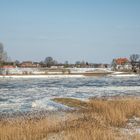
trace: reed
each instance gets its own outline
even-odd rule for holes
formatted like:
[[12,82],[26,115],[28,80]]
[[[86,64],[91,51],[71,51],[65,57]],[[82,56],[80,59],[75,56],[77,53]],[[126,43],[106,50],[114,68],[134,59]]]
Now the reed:
[[140,134],[134,133],[133,135],[125,134],[121,132],[121,128],[125,128],[125,127],[129,120],[133,117],[140,117],[140,99],[131,97],[132,98],[123,98],[101,99],[92,99],[89,101],[81,101],[74,99],[68,99],[63,98],[55,99],[53,100],[71,107],[76,107],[76,110],[71,112],[67,112],[65,116],[65,120],[62,118],[55,115],[54,116],[36,120],[37,119],[30,119],[26,118],[23,120],[18,119],[14,120],[10,120],[0,121],[0,140],[121,140],[121,139],[125,140],[129,139],[136,140],[140,139]]

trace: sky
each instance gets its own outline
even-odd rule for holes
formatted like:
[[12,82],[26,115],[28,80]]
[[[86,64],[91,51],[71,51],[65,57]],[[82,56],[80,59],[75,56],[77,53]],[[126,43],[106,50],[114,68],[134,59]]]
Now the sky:
[[113,58],[122,57],[129,57],[130,55],[135,53],[140,54],[140,0],[0,0],[0,42],[2,42],[5,48],[12,60],[21,60],[19,61],[27,60],[40,61],[46,59],[44,58],[50,56],[60,62],[64,62],[67,60],[72,63],[83,60],[94,63],[111,63]]

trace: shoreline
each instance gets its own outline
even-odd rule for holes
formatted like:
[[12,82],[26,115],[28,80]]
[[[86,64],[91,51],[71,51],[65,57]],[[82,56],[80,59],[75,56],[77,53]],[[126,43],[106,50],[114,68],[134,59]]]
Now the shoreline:
[[66,77],[85,77],[82,75],[0,75],[0,78],[50,78],[61,77],[59,78],[63,77],[61,78]]
[[90,77],[101,77],[105,76],[120,77],[126,77],[124,76],[129,77],[129,76],[131,77],[135,76],[139,76],[139,74],[130,73],[122,72],[118,73],[118,72],[102,73],[94,72],[96,73],[80,73],[64,74],[54,74],[38,75],[31,75],[33,74],[29,75],[0,75],[0,78],[75,78]]
[[82,109],[82,110],[85,109],[85,105],[84,104],[89,102],[93,100],[103,100],[108,101],[128,99],[136,100],[140,100],[140,96],[136,96],[132,95],[124,96],[125,95],[121,96],[115,96],[99,97],[92,97],[85,100],[81,100],[77,98],[66,98],[68,97],[60,98],[52,98],[51,100],[56,103],[58,103],[67,107],[67,109],[50,110],[38,110],[34,111],[20,112],[6,113],[0,113],[0,122],[3,121],[10,120],[14,120],[19,119],[19,120],[23,119],[24,120],[28,119],[39,120],[47,117],[52,115],[55,116],[61,116],[61,114],[68,114],[73,112],[77,112]]

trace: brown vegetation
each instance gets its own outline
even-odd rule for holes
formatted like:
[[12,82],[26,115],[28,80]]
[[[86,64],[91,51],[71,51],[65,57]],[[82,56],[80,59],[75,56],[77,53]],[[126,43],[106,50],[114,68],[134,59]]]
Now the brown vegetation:
[[134,98],[124,98],[102,99],[92,99],[87,102],[81,101],[74,99],[63,98],[54,99],[54,101],[67,105],[67,106],[79,108],[79,109],[72,112],[67,112],[65,116],[61,116],[52,115],[51,117],[38,120],[32,119],[33,120],[0,121],[0,140],[57,140],[123,140],[132,139],[136,140],[140,139],[140,134],[135,133],[131,135],[126,133],[121,130],[127,127],[127,124],[131,118],[136,117],[140,117],[140,99]]

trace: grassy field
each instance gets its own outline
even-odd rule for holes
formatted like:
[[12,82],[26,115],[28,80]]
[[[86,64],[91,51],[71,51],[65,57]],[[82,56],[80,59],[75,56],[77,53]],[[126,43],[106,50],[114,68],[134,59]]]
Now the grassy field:
[[[24,119],[4,120],[0,121],[0,140],[139,140],[140,136],[134,128],[135,126],[132,125],[131,128],[127,129],[127,126],[133,118],[140,118],[140,99],[132,97],[130,98],[126,98],[96,99],[92,99],[89,101],[81,101],[74,99],[63,98],[53,99],[55,101],[66,105],[72,107],[76,107],[76,111],[68,112],[61,116],[54,115],[41,119],[27,119],[29,118]],[[140,128],[139,122],[134,120]],[[125,129],[130,130],[126,132],[125,133]],[[133,134],[128,132],[132,132],[133,129]]]

